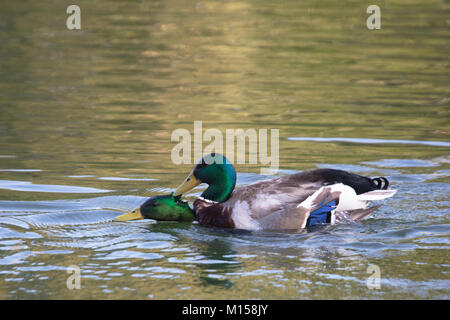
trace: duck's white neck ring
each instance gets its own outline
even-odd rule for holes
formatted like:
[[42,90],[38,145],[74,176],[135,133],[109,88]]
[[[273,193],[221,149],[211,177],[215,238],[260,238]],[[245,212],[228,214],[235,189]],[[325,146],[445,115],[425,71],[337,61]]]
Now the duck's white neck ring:
[[199,197],[196,198],[203,201],[204,201],[204,202],[216,204],[219,203],[219,202],[203,198],[204,197],[199,196]]

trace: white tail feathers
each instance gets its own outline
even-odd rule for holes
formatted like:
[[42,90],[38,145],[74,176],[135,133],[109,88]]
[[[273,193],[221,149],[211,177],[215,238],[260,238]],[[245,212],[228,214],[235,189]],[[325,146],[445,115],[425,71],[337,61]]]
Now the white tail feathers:
[[390,189],[388,190],[376,190],[365,193],[358,195],[357,194],[357,199],[361,201],[369,201],[382,200],[393,196],[397,191],[395,190]]
[[338,206],[332,211],[331,222],[333,224],[335,220],[336,214],[343,213],[340,215],[344,215],[347,213],[350,215],[349,220],[358,221],[367,217],[373,211],[379,207],[378,206],[366,209],[369,201],[382,200],[393,196],[396,192],[396,190],[376,190],[357,195],[354,189],[347,185],[340,183],[322,187],[297,206],[298,207],[302,207],[310,212],[316,210],[319,204],[333,199],[337,200]]

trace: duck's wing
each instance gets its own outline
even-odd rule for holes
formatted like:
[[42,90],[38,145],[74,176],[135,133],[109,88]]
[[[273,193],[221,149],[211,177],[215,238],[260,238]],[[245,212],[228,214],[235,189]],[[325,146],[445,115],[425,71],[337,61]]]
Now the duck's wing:
[[270,213],[261,217],[257,220],[259,228],[264,229],[301,229],[314,224],[330,222],[330,213],[336,209],[341,193],[339,190],[335,190],[330,187],[319,187],[308,196],[299,204],[285,206],[279,210]]
[[346,185],[352,188],[357,195],[380,189],[386,189],[388,185],[387,179],[383,178],[379,178],[373,179],[344,171],[331,169],[318,169],[316,170],[311,170],[259,182],[239,188],[233,192],[229,200],[224,203],[224,207],[237,208],[241,211],[249,211],[251,219],[259,219],[278,210],[288,210],[291,206],[298,205],[320,188],[327,185],[340,184]]
[[313,181],[303,180],[303,181],[291,179],[287,176],[276,178],[255,183],[247,186],[241,187],[235,190],[227,201],[223,203],[225,208],[229,208],[233,210],[234,216],[241,217],[249,216],[250,219],[258,220],[274,212],[281,211],[286,211],[291,207],[295,207],[323,185],[323,181]]

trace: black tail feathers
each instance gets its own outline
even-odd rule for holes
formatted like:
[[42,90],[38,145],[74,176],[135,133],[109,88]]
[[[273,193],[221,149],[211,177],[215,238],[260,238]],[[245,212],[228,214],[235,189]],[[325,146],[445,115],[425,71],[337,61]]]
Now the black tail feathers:
[[383,190],[387,190],[389,185],[389,181],[384,177],[379,177],[371,179],[372,183],[375,185],[376,189]]

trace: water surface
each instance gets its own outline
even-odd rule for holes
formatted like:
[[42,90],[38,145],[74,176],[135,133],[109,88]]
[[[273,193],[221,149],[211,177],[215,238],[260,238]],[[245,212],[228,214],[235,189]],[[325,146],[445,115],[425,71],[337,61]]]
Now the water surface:
[[[0,299],[304,299],[406,299],[449,298],[450,167],[448,2],[411,0],[379,2],[382,12],[382,30],[370,31],[365,26],[367,4],[356,1],[179,1],[78,1],[82,16],[82,30],[66,30],[66,4],[59,1],[3,1],[0,6]],[[334,167],[369,176],[386,176],[398,193],[363,223],[320,227],[304,232],[258,232],[205,228],[197,224],[144,221],[125,223],[111,221],[114,217],[139,205],[147,197],[173,191],[191,169],[190,165],[176,165],[170,160],[172,131],[181,127],[193,131],[193,120],[203,120],[203,129],[280,129],[280,175],[313,168]],[[238,165],[238,186],[264,179],[258,165]],[[81,268],[81,289],[68,290],[69,266]],[[367,288],[370,265],[378,266],[381,278],[380,289]],[[187,198],[191,201],[202,191],[200,187]]]

